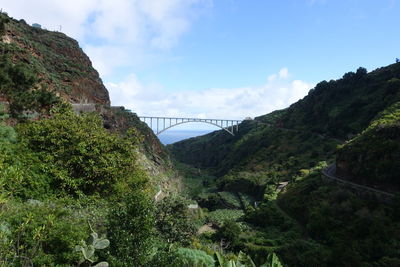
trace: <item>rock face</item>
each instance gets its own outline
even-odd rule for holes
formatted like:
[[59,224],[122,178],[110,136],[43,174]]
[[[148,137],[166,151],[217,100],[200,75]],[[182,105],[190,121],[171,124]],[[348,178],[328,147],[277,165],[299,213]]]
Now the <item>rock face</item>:
[[12,45],[12,57],[15,62],[19,61],[23,61],[29,64],[39,75],[42,80],[40,86],[47,87],[48,90],[53,91],[62,98],[72,103],[92,103],[107,106],[111,105],[108,92],[101,80],[97,71],[92,67],[92,63],[88,57],[79,46],[78,42],[62,33],[42,29],[29,26],[23,20],[19,21],[12,19],[6,25],[5,37],[3,35],[2,42]]

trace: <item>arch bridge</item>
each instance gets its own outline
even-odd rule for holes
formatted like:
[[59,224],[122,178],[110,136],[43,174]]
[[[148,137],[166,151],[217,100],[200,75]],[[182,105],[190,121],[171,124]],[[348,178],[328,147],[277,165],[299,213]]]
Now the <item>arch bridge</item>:
[[148,124],[149,127],[158,135],[167,130],[175,126],[185,123],[195,122],[206,123],[216,126],[224,130],[230,134],[234,136],[234,133],[238,131],[240,120],[216,119],[211,119],[189,118],[162,117],[144,116],[139,116],[140,120]]

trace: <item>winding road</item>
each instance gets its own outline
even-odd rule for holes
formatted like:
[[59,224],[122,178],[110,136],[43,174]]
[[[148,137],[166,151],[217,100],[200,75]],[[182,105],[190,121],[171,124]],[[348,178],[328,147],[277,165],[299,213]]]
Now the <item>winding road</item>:
[[342,177],[339,177],[336,173],[336,164],[334,163],[322,170],[322,173],[325,177],[350,186],[357,189],[364,191],[369,192],[376,194],[382,195],[388,198],[393,198],[394,194],[379,190],[366,186],[354,183],[347,180]]

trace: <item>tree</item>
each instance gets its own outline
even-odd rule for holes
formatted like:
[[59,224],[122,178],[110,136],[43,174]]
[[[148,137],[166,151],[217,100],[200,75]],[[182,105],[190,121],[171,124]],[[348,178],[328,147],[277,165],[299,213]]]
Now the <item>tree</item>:
[[222,227],[216,232],[215,236],[217,240],[216,241],[224,242],[224,243],[228,244],[230,249],[234,248],[238,245],[240,240],[239,236],[241,232],[241,230],[239,226],[236,222],[231,220],[226,220],[228,221],[225,221]]
[[157,220],[156,224],[157,228],[163,239],[170,243],[177,242],[187,246],[190,241],[190,237],[195,234],[196,230],[193,224],[189,221],[188,205],[189,203],[182,198],[178,197],[168,197],[157,203]]
[[13,64],[7,55],[3,55],[0,59],[0,94],[6,96],[10,104],[9,109],[12,117],[17,118],[21,118],[22,113],[26,111],[37,112],[40,114],[48,114],[51,108],[57,104],[58,104],[62,101],[55,94],[43,88],[37,88],[36,86],[38,82],[36,75],[27,65],[23,63]]
[[111,267],[115,265],[128,267],[133,266],[144,266],[150,259],[153,247],[154,233],[154,206],[149,196],[139,190],[134,190],[121,199],[118,203],[114,203],[108,217],[108,237],[110,241],[110,250],[111,256],[109,260]]
[[136,164],[136,158],[135,145],[128,139],[109,132],[103,128],[101,116],[94,114],[76,115],[71,109],[54,114],[52,118],[22,124],[17,127],[20,139],[25,146],[39,155],[40,160],[46,165],[45,171],[51,178],[51,187],[60,193],[75,195],[82,193],[91,195],[97,193],[108,196],[129,191],[131,187],[139,187],[145,184],[147,178]]

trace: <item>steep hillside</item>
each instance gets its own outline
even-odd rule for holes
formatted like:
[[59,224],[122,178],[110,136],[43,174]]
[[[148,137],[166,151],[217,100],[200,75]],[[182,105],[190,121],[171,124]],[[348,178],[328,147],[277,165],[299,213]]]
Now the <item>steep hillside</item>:
[[[112,107],[106,90],[90,61],[75,41],[60,33],[29,27],[25,22],[12,19],[0,12],[0,240],[0,266],[167,266],[173,256],[173,261],[185,261],[185,255],[180,256],[177,251],[187,235],[168,220],[160,216],[165,210],[178,222],[179,227],[192,234],[187,221],[187,205],[178,203],[182,209],[178,210],[169,203],[161,205],[159,200],[180,189],[180,178],[172,168],[169,155],[151,130],[133,113],[121,107]],[[171,250],[170,236],[183,241]]]
[[11,53],[13,62],[23,62],[29,65],[30,69],[35,71],[40,79],[40,84],[69,102],[74,103],[95,103],[103,105],[109,105],[110,101],[108,93],[101,80],[97,71],[92,67],[92,63],[88,57],[79,46],[78,42],[62,33],[32,27],[26,24],[24,20],[19,21],[9,18],[9,22],[5,24],[5,30],[2,39],[2,47],[3,53]]
[[[216,179],[197,177],[202,182],[196,184],[204,188],[191,191],[200,193],[192,196],[202,206],[211,211],[209,217],[219,225],[226,225],[220,220],[213,220],[211,214],[217,213],[226,220],[230,220],[242,227],[234,235],[227,233],[219,234],[235,243],[232,251],[246,251],[259,265],[265,261],[265,255],[274,250],[286,266],[400,266],[400,245],[399,218],[400,203],[398,195],[388,201],[366,190],[358,191],[322,176],[321,172],[328,162],[337,164],[337,175],[356,183],[395,193],[399,192],[398,176],[400,165],[399,113],[400,109],[400,64],[397,63],[368,73],[362,68],[346,74],[339,80],[319,83],[305,98],[287,108],[241,123],[237,136],[230,136],[222,131],[183,141],[167,146],[179,161],[216,174]],[[195,184],[193,176],[188,182]],[[233,212],[240,215],[231,216]]]
[[178,142],[168,147],[177,159],[185,163],[204,168],[209,168],[219,176],[223,176],[233,169],[236,174],[241,169],[256,172],[278,170],[279,175],[288,177],[302,169],[312,167],[319,161],[333,159],[336,145],[366,128],[374,117],[386,108],[400,100],[400,84],[396,81],[400,76],[400,64],[397,63],[368,73],[363,68],[359,68],[356,73],[351,72],[344,75],[342,79],[319,83],[305,98],[293,104],[289,108],[258,117],[253,121],[245,121],[239,127],[239,133],[235,136],[231,136],[221,131],[215,132],[207,135]]
[[342,139],[347,139],[365,129],[376,115],[392,104],[400,100],[400,64],[396,63],[388,66],[377,69],[369,73],[364,68],[360,68],[355,72],[348,72],[339,80],[324,81],[316,85],[316,87],[309,92],[308,96],[289,107],[287,112],[283,117],[281,122],[285,127],[302,130],[308,130]]
[[[104,127],[113,132],[125,135],[130,128],[134,128],[140,136],[140,141],[141,160],[143,164],[154,179],[155,188],[168,188],[172,190],[177,190],[179,186],[173,183],[179,183],[178,179],[171,183],[170,178],[176,178],[171,169],[172,164],[169,159],[169,155],[154,133],[133,113],[121,107],[111,107],[108,92],[88,57],[79,46],[78,42],[62,33],[29,26],[22,20],[18,21],[9,17],[4,13],[0,13],[1,38],[0,63],[3,67],[4,75],[0,75],[0,101],[7,107],[10,103],[11,110],[23,114],[28,108],[30,116],[36,116],[34,112],[41,112],[43,105],[41,99],[56,99],[45,106],[47,115],[53,104],[57,104],[57,97],[74,105],[73,108],[77,111],[89,112],[96,111],[102,116]],[[39,101],[38,105],[32,106],[29,101],[34,102]],[[23,90],[16,89],[24,82]],[[37,96],[36,92],[43,93]]]
[[380,188],[386,191],[400,192],[400,182],[399,178],[400,168],[400,102],[398,102],[383,111],[376,120],[374,120],[368,128],[354,138],[347,142],[339,148],[336,162],[337,168],[337,173],[355,182]]

